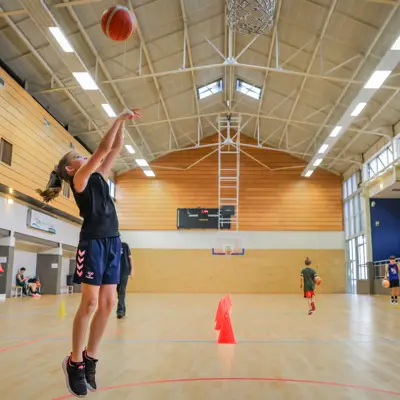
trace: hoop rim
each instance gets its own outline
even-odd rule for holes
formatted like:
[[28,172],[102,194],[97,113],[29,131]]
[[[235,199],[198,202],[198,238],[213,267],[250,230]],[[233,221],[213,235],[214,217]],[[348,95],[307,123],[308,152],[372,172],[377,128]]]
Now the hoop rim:
[[231,253],[227,253],[224,249],[218,248],[212,248],[212,255],[231,256],[241,256],[245,254],[245,248],[234,248],[232,252]]

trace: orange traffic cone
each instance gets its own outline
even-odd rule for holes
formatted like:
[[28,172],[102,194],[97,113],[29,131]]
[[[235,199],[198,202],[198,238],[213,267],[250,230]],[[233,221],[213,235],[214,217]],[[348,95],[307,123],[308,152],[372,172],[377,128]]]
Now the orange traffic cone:
[[227,304],[229,309],[233,308],[232,307],[232,303],[230,295],[228,294],[226,297]]
[[221,300],[218,305],[217,311],[215,319],[215,330],[219,331],[220,329],[221,331],[222,322],[224,313],[223,308],[222,300]]
[[229,313],[230,312],[226,311],[224,313],[224,318],[222,322],[222,326],[218,340],[218,344],[236,344],[236,340],[235,339],[233,330]]

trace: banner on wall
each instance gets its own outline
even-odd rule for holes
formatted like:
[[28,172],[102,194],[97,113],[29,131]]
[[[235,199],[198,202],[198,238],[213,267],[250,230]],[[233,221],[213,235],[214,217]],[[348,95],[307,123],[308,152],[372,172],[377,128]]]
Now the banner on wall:
[[39,230],[49,233],[54,234],[56,234],[55,222],[55,218],[32,209],[28,209],[28,219],[27,223],[28,227]]

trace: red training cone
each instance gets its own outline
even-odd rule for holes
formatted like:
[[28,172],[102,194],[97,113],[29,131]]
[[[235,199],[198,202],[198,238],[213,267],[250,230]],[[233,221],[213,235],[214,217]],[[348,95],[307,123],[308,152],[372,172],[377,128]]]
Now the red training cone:
[[236,344],[236,340],[235,339],[233,330],[230,317],[228,312],[226,310],[224,314],[224,319],[222,323],[222,327],[218,340],[218,344]]
[[215,325],[215,330],[221,330],[221,329],[224,313],[222,301],[220,301],[217,310],[217,312],[215,320],[216,324]]
[[227,306],[228,304],[228,309],[231,309],[232,307],[232,303],[230,295],[229,294],[226,296]]

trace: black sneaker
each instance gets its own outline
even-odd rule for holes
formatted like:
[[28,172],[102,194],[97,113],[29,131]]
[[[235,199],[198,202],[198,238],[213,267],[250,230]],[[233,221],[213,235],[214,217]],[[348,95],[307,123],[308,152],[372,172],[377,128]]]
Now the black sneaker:
[[125,315],[117,314],[117,319],[124,319],[125,317]]
[[85,376],[85,363],[76,363],[72,364],[70,360],[70,356],[66,356],[62,363],[62,367],[66,378],[66,385],[70,393],[77,397],[82,398],[87,396],[87,388]]
[[89,391],[93,392],[97,390],[97,386],[95,377],[96,373],[96,364],[99,360],[88,357],[87,354],[86,349],[83,353],[83,359],[85,363],[85,371],[86,381],[87,387]]

